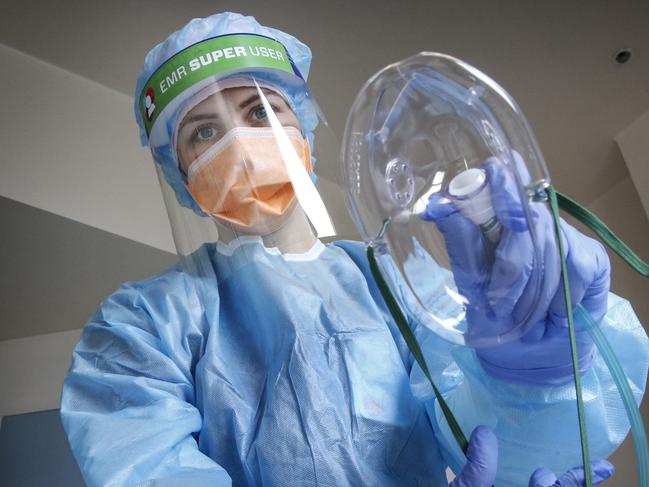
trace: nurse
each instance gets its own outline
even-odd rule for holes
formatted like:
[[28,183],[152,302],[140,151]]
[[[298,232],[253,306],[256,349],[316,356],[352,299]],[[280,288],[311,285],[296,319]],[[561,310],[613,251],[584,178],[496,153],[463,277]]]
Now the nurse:
[[[335,164],[318,132],[327,130],[320,110],[305,82],[311,59],[310,49],[292,36],[257,23],[254,18],[226,13],[192,21],[149,52],[137,85],[135,111],[144,144],[149,145],[159,173],[180,262],[148,280],[126,283],[103,302],[84,330],[63,388],[61,415],[74,454],[88,486],[312,486],[363,486],[445,485],[450,452],[434,401],[421,385],[421,376],[373,280],[361,242],[341,241],[324,245],[319,238],[334,235],[334,223],[314,184],[316,164]],[[502,354],[497,366],[508,371],[507,378],[485,368],[481,359],[468,349],[456,349],[411,319],[411,325],[431,362],[434,375],[463,426],[472,431],[467,463],[452,486],[519,486],[580,485],[583,469],[569,469],[579,463],[579,448],[569,439],[576,431],[571,382],[549,371],[539,381],[516,380],[527,375],[520,354]],[[614,296],[607,299],[609,263],[602,249],[592,247],[600,258],[597,272],[575,274],[586,289],[604,279],[606,291],[589,304],[606,313],[602,323],[612,344],[622,350],[627,373],[641,397],[647,370],[646,336],[627,302]],[[581,352],[594,456],[605,458],[625,437],[628,425],[617,417],[613,381],[583,334]],[[567,359],[551,340],[540,339],[525,349],[542,368]],[[599,483],[613,474],[612,464],[593,462],[594,479]],[[571,230],[565,237],[578,249],[588,238]],[[450,215],[433,215],[430,219],[443,228]],[[559,480],[544,465],[564,474]],[[431,266],[431,280],[442,271]]]

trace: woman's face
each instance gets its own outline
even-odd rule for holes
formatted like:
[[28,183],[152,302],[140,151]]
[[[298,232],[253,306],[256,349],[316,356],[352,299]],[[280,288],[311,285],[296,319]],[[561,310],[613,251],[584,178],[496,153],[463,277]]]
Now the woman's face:
[[[256,87],[237,87],[223,90],[210,96],[201,102],[188,112],[180,123],[177,138],[177,153],[181,169],[185,175],[191,163],[210,147],[216,143],[230,130],[237,127],[269,127],[270,123],[265,109]],[[283,97],[270,89],[262,88],[263,93],[276,116],[281,124],[286,127],[290,126],[302,130],[297,117]]]

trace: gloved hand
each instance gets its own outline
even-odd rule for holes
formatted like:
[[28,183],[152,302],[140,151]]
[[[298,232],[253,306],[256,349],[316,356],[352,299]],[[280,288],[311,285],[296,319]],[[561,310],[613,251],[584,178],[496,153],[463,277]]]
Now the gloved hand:
[[[510,381],[548,385],[559,385],[572,380],[572,368],[558,247],[556,243],[553,219],[545,203],[530,203],[540,252],[536,255],[523,209],[512,174],[494,157],[484,162],[491,191],[492,205],[503,230],[495,250],[490,250],[479,228],[461,214],[451,201],[438,194],[432,195],[421,218],[435,223],[444,237],[458,291],[468,299],[467,319],[470,326],[469,339],[477,340],[510,330],[524,319],[535,297],[535,281],[540,280],[538,299],[529,318],[530,328],[524,336],[511,342],[488,348],[478,348],[477,353],[483,367],[491,375]],[[610,282],[610,263],[602,245],[582,234],[562,220],[561,224],[573,306],[581,303],[597,323],[607,311],[607,298]],[[588,369],[594,355],[593,342],[576,321],[579,365],[582,372]],[[529,178],[520,156],[515,154],[514,159],[523,178]],[[538,265],[534,266],[535,259],[539,259]]]
[[449,485],[449,487],[491,487],[494,483],[497,471],[498,455],[498,446],[497,439],[493,431],[489,428],[485,426],[478,426],[473,431],[470,438],[467,453],[467,463],[460,473]]
[[[538,468],[532,475],[529,482],[529,487],[582,487],[585,482],[585,476],[583,467],[577,467],[568,471],[558,479],[554,473],[545,468]],[[614,474],[615,470],[614,466],[609,462],[605,460],[599,460],[591,462],[592,476],[594,485],[598,485],[608,479]]]

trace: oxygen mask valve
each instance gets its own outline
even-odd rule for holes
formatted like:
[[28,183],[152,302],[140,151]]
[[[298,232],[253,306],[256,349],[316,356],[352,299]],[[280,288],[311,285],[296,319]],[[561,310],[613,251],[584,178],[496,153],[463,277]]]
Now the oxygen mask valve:
[[458,173],[449,183],[447,189],[448,196],[464,216],[478,226],[487,240],[494,246],[498,243],[502,232],[502,225],[497,218],[492,205],[491,195],[486,170],[479,168],[471,168]]

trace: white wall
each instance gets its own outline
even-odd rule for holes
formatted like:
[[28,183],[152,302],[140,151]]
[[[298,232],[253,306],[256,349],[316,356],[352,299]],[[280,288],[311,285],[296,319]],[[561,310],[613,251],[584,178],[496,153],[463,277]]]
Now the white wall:
[[648,111],[632,123],[618,134],[615,138],[619,146],[630,174],[647,216],[649,219],[649,111]]
[[2,172],[0,179],[0,195],[170,252],[175,251],[154,167],[147,149],[140,147],[131,98],[99,84],[0,44],[0,161]]
[[[649,219],[641,204],[633,182],[630,178],[626,178],[608,191],[588,206],[594,212],[624,241],[644,260],[649,261]],[[616,255],[609,251],[612,265],[612,290],[630,300],[641,321],[644,323],[645,329],[649,330],[649,279],[643,277],[633,270]]]

